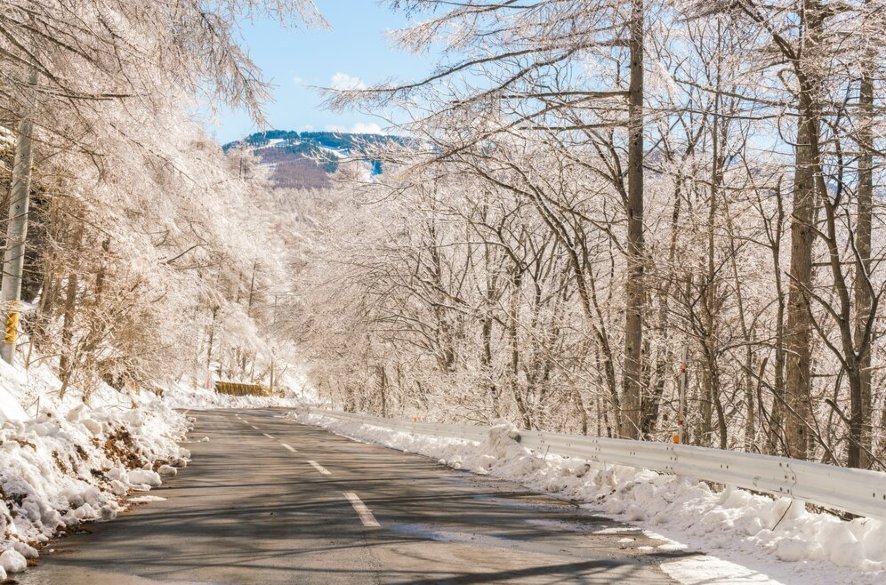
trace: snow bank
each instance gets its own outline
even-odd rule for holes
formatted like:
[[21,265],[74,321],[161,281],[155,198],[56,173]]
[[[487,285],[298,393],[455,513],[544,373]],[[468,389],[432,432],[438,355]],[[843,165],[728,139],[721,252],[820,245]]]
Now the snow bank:
[[10,421],[15,422],[20,422],[27,419],[27,415],[16,397],[11,391],[21,385],[22,380],[21,373],[1,359],[0,361],[0,424]]
[[[786,498],[775,499],[737,489],[715,491],[706,484],[685,478],[622,466],[599,466],[549,455],[543,458],[535,456],[517,442],[519,431],[507,422],[495,425],[482,443],[429,437],[394,431],[377,426],[340,420],[314,413],[296,411],[292,416],[302,422],[321,426],[342,435],[432,457],[451,467],[517,481],[530,488],[586,503],[586,507],[645,527],[670,539],[667,550],[694,549],[711,551],[747,566],[752,566],[784,582],[796,582],[804,585],[846,583],[861,585],[886,583],[886,524],[870,519],[842,520],[829,514],[808,512],[803,505]],[[775,583],[766,577],[740,582]],[[682,573],[687,575],[686,562],[680,560]],[[698,561],[699,571],[705,571],[705,563]],[[709,583],[739,582],[714,580]]]
[[160,484],[160,475],[154,471],[162,466],[185,466],[190,453],[176,444],[188,430],[187,418],[171,409],[152,393],[122,394],[108,387],[98,388],[85,404],[76,388],[70,388],[64,401],[56,396],[61,383],[46,366],[34,366],[26,372],[0,362],[0,385],[4,419],[0,424],[0,575],[24,570],[23,559],[37,556],[36,548],[53,536],[66,532],[83,521],[111,519],[124,507],[121,498],[132,490],[144,490]]

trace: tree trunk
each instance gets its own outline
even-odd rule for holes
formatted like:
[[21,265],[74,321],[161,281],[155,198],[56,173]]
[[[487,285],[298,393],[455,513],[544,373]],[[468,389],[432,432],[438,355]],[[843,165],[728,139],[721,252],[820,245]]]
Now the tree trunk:
[[73,335],[73,327],[75,315],[75,308],[78,285],[78,276],[76,272],[72,272],[68,278],[66,289],[61,340],[62,338],[62,345],[59,368],[61,374],[65,375],[72,367],[70,356],[73,350],[71,346]]
[[531,422],[529,413],[520,387],[519,380],[520,356],[517,333],[520,292],[522,281],[522,274],[516,270],[512,280],[513,289],[508,314],[508,334],[511,348],[510,375],[512,393],[521,418],[522,429],[531,430]]
[[377,366],[377,370],[379,378],[379,383],[380,413],[382,418],[387,418],[387,397],[388,379],[385,368],[382,364],[381,366]]
[[[786,401],[785,394],[786,345],[785,328],[786,306],[780,259],[781,255],[781,245],[785,214],[781,189],[777,189],[776,195],[777,215],[775,219],[774,231],[770,228],[770,240],[777,298],[776,310],[774,364],[773,398],[767,438],[767,454],[775,455],[782,452],[784,432],[783,424]],[[758,396],[759,407],[763,408],[763,400]],[[762,385],[762,374],[759,379]]]
[[491,418],[494,420],[501,417],[499,401],[499,390],[494,378],[491,337],[493,325],[493,321],[491,317],[485,317],[482,322],[482,338],[483,350],[481,358],[482,371],[488,389],[489,397],[491,404],[492,414]]
[[809,294],[812,284],[812,247],[814,238],[815,196],[815,172],[817,156],[813,143],[819,130],[818,119],[814,112],[808,91],[801,94],[801,108],[796,157],[791,238],[790,278],[786,332],[786,395],[785,432],[788,455],[795,458],[805,459],[808,454],[809,429],[808,425],[811,414],[811,324]]
[[790,277],[786,333],[786,389],[785,437],[788,456],[806,460],[809,454],[811,413],[811,332],[810,293],[812,285],[812,254],[815,235],[816,185],[819,159],[818,142],[820,127],[817,98],[820,88],[815,74],[814,53],[821,41],[823,24],[823,10],[816,0],[806,0],[803,4],[802,16],[805,25],[802,58],[794,63],[799,85],[797,144],[795,150],[795,170],[793,194],[793,212],[791,222],[791,246]]
[[213,306],[212,311],[212,320],[208,334],[207,363],[207,368],[208,370],[211,366],[213,351],[217,315],[219,310],[219,306]]
[[74,350],[72,346],[74,321],[75,317],[76,302],[79,285],[79,274],[80,266],[78,261],[83,232],[83,227],[79,225],[72,241],[72,248],[75,260],[71,267],[66,286],[62,330],[61,336],[62,342],[59,371],[66,379],[70,376],[70,372],[73,368],[72,357]]
[[[873,186],[873,141],[874,101],[873,74],[875,66],[875,58],[870,48],[865,57],[859,100],[860,117],[858,141],[861,152],[858,164],[857,222],[855,243],[857,255],[854,291],[856,309],[855,330],[855,350],[858,354],[859,382],[859,404],[857,409],[860,416],[859,424],[861,429],[859,467],[866,468],[871,465],[869,453],[873,450],[871,425],[873,405],[871,384],[872,380],[870,343],[865,341],[872,304],[872,299],[870,283]],[[856,411],[854,404],[852,410]]]
[[627,269],[625,323],[625,352],[623,374],[623,391],[622,406],[624,414],[621,436],[639,439],[642,422],[642,376],[643,306],[645,302],[643,217],[644,211],[643,182],[643,156],[644,152],[643,129],[643,64],[644,0],[633,0],[630,27],[629,139],[628,158],[628,194],[626,203],[627,223]]
[[501,417],[500,404],[500,390],[495,380],[493,367],[492,335],[494,322],[492,315],[494,304],[498,299],[498,276],[493,273],[491,253],[489,245],[484,247],[484,258],[486,278],[485,305],[481,328],[482,342],[483,346],[481,360],[482,374],[488,390],[492,414],[491,419],[495,420]]
[[103,293],[107,271],[107,257],[110,251],[110,245],[111,241],[108,236],[101,244],[102,251],[100,257],[101,259],[99,269],[96,275],[95,284],[95,304],[98,305],[101,299]]

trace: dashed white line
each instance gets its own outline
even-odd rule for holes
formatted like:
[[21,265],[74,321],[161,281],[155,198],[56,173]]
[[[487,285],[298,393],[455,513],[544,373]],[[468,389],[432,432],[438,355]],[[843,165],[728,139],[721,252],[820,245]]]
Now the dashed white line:
[[264,436],[270,439],[274,439],[275,438],[271,435],[266,433],[262,433]]
[[295,453],[298,451],[289,445],[281,442],[280,444],[285,448],[291,452]]
[[380,525],[370,510],[354,492],[341,492],[345,497],[349,501],[365,527],[380,527]]
[[251,424],[249,425],[252,429],[257,430],[258,430],[258,427],[255,426]]
[[324,475],[331,475],[331,472],[330,472],[325,468],[323,466],[312,460],[308,460],[307,463],[314,467],[318,472]]

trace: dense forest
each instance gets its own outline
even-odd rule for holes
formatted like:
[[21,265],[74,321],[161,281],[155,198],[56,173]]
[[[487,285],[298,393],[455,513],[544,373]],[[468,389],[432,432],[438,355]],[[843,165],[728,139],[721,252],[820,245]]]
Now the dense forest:
[[66,387],[149,385],[172,379],[222,377],[273,385],[290,363],[304,362],[322,398],[343,408],[376,414],[485,423],[502,417],[525,427],[791,455],[857,467],[886,468],[884,369],[883,81],[884,9],[882,0],[821,0],[698,2],[539,0],[533,2],[398,0],[386,3],[414,23],[394,37],[403,50],[440,55],[427,78],[327,92],[327,107],[371,112],[391,121],[392,138],[362,137],[360,156],[342,156],[336,143],[296,154],[334,174],[329,188],[323,177],[274,185],[274,164],[256,152],[275,141],[322,142],[321,134],[263,132],[224,152],[193,119],[206,103],[246,108],[260,124],[268,88],[236,39],[236,23],[262,13],[293,27],[324,24],[310,2],[82,2],[13,0],[0,15],[0,176],[8,214],[2,292],[7,328],[4,346],[26,362],[50,361]]
[[264,171],[251,158],[229,157],[206,133],[196,115],[201,109],[229,106],[247,109],[260,124],[269,87],[237,41],[237,23],[260,14],[280,20],[281,26],[323,25],[311,2],[199,2],[15,0],[4,2],[0,17],[0,179],[5,220],[3,298],[6,330],[5,345],[24,366],[51,363],[62,383],[58,395],[74,387],[86,397],[102,383],[123,391],[147,387],[159,390],[178,379],[204,386],[213,376],[259,381],[271,387],[293,360],[291,344],[275,335],[274,298],[287,292],[285,256],[275,232],[283,230]]
[[376,178],[342,168],[335,191],[301,196],[305,262],[297,277],[300,321],[294,331],[322,395],[344,408],[390,416],[485,422],[504,417],[526,428],[670,441],[815,459],[841,465],[886,468],[884,361],[883,89],[884,7],[878,0],[843,2],[806,0],[770,3],[541,0],[529,2],[411,0],[390,3],[416,17],[418,24],[400,32],[397,42],[415,53],[442,47],[442,58],[428,78],[328,94],[329,106],[386,113],[409,112],[409,145],[379,150],[387,172]]
[[[886,106],[886,0],[395,0],[320,2],[344,34],[288,37],[330,26],[311,0],[0,0],[0,320],[0,585],[30,568],[39,582],[489,582],[755,582],[880,583],[886,569]],[[265,113],[274,97],[309,95],[323,106],[291,105],[310,119],[292,125],[328,131],[273,130]],[[250,51],[290,86],[283,92],[268,83]],[[226,137],[253,132],[223,146],[212,136],[216,119],[227,119]],[[107,529],[83,527],[145,505]],[[369,40],[391,23],[391,48]],[[332,88],[307,87],[323,77]],[[161,497],[143,493],[165,484]]]

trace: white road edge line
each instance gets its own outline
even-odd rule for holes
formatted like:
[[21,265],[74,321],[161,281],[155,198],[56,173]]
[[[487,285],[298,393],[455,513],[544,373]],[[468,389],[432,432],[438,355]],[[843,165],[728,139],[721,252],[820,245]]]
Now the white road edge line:
[[308,463],[312,466],[320,473],[324,475],[331,475],[331,472],[330,472],[325,468],[323,466],[312,460],[308,460],[307,463]]
[[381,526],[370,510],[354,492],[342,492],[346,499],[349,501],[365,527],[373,527],[378,528]]
[[281,443],[283,442],[279,443],[285,448],[291,452],[296,453],[298,451],[291,446],[285,443]]
[[270,439],[274,439],[275,438],[271,435],[267,433],[262,433],[264,436]]

